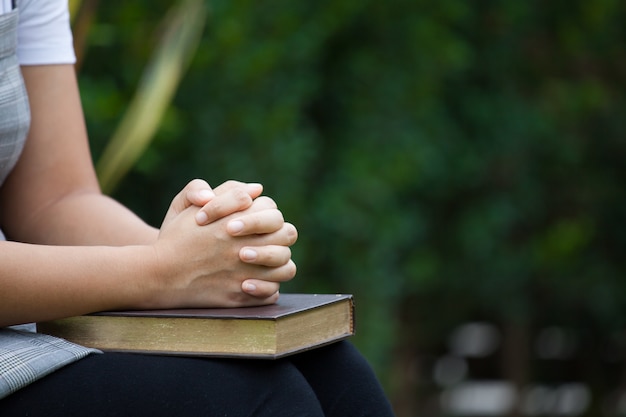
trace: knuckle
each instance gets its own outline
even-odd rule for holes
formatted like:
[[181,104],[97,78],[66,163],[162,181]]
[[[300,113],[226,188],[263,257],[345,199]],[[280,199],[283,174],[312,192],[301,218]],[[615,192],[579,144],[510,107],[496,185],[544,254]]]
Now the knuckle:
[[228,188],[234,188],[241,184],[237,181],[233,180],[228,180],[223,183],[223,187]]
[[234,291],[227,294],[227,303],[226,303],[228,307],[238,307],[245,306],[249,298],[249,296],[245,294],[238,291]]
[[292,252],[290,248],[288,247],[283,247],[284,254],[283,256],[286,262],[288,262],[290,259],[291,261],[292,253]]
[[274,200],[269,197],[265,196],[261,196],[257,198],[256,197],[255,204],[261,205],[263,207],[276,209],[277,205]]
[[203,180],[198,178],[195,178],[188,183],[188,187],[191,188],[197,188],[209,186],[207,182]]
[[242,183],[234,180],[228,180],[221,184],[217,187],[215,189],[216,192],[221,193],[227,192],[237,188],[242,188]]
[[201,209],[205,211],[209,217],[214,216],[218,216],[225,211],[225,207],[224,202],[220,199],[215,199]]
[[267,297],[271,296],[278,291],[280,285],[278,284],[280,283],[269,283],[269,284],[265,290],[265,292],[264,296]]
[[272,248],[272,250],[268,254],[268,263],[272,265],[279,266],[285,265],[290,261],[291,257],[291,252],[290,248],[281,246],[277,246]]
[[285,228],[288,241],[288,244],[291,245],[295,244],[298,238],[298,232],[294,225],[290,223],[285,223],[284,228]]
[[236,188],[232,190],[232,192],[233,198],[240,204],[248,204],[251,202],[251,198],[248,193],[247,193],[241,188]]
[[273,304],[277,302],[279,298],[279,286],[274,293],[269,297],[265,300],[270,304]]
[[261,218],[257,215],[249,215],[244,217],[244,223],[245,223],[249,230],[254,230],[258,229],[262,222]]
[[288,278],[289,279],[293,279],[296,275],[297,271],[297,267],[294,261],[292,260],[290,260],[286,266],[286,275]]
[[267,223],[268,227],[271,227],[275,231],[277,231],[284,227],[284,219],[282,214],[279,210],[273,209],[264,210],[264,217]]

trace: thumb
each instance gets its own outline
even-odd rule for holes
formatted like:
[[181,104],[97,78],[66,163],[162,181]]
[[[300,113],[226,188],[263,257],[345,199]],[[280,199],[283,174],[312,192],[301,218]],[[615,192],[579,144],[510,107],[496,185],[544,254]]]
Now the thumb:
[[167,213],[165,217],[164,222],[179,214],[192,205],[201,207],[208,203],[211,199],[215,197],[215,194],[210,186],[206,181],[199,179],[194,179],[187,184],[174,198],[171,203]]

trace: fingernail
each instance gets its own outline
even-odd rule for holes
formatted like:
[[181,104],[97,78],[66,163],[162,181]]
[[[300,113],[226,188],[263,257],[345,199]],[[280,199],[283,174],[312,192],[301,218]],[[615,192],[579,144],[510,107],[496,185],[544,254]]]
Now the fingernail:
[[244,260],[251,261],[257,258],[257,252],[251,249],[244,249],[242,252],[242,257]]
[[208,218],[207,214],[203,211],[199,211],[195,216],[196,221],[199,225],[203,225],[207,222]]
[[244,226],[243,222],[239,220],[233,220],[228,223],[228,231],[231,233],[238,233],[243,230]]
[[257,287],[253,284],[252,283],[244,282],[242,285],[243,290],[247,292],[255,292]]

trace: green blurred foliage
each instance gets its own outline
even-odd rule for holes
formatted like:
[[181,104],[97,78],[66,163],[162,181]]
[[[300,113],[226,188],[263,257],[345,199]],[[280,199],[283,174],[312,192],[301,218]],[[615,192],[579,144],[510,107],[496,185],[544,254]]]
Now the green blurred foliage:
[[[616,0],[503,1],[493,0],[292,1],[214,0],[202,43],[154,142],[115,195],[157,226],[171,198],[190,178],[201,177],[216,185],[227,179],[261,182],[301,234],[294,251],[300,275],[283,290],[355,293],[358,312],[358,343],[388,386],[393,388],[391,367],[398,349],[437,346],[451,326],[473,317],[532,326],[539,321],[564,324],[591,323],[607,335],[625,325],[626,171],[626,96],[626,3]],[[88,125],[96,158],[122,115],[151,50],[160,19],[170,3],[164,0],[138,0],[131,2],[101,2],[91,35],[90,46],[80,77]]]
[[161,24],[161,34],[151,58],[145,67],[133,98],[128,105],[124,117],[119,123],[117,129],[109,140],[96,165],[96,172],[103,192],[112,193],[120,181],[135,164],[148,147],[161,125],[161,120],[170,106],[189,61],[195,54],[206,20],[206,6],[203,0],[179,0],[167,13]]

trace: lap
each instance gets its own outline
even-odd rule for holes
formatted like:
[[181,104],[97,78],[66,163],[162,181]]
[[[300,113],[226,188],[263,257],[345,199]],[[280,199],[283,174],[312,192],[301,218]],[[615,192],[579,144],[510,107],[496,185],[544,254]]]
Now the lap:
[[[0,401],[0,414],[8,417],[12,415],[51,416],[119,416],[138,415],[161,416],[212,415],[255,416],[287,416],[366,415],[364,411],[379,403],[390,410],[374,376],[366,362],[349,343],[343,342],[277,361],[192,358],[113,353],[93,355],[67,366]],[[389,415],[393,414],[375,414],[376,406],[370,415]],[[362,381],[368,381],[369,386],[363,386]]]

